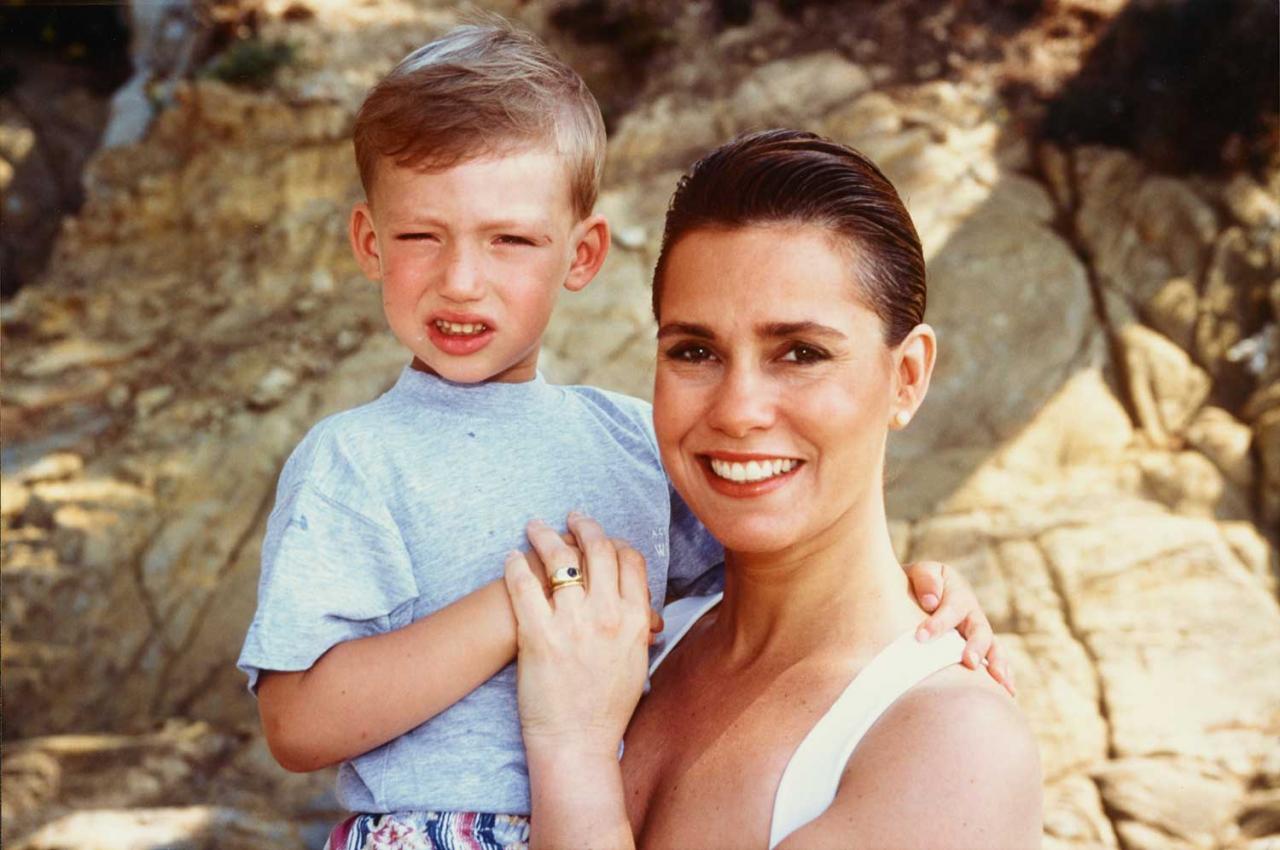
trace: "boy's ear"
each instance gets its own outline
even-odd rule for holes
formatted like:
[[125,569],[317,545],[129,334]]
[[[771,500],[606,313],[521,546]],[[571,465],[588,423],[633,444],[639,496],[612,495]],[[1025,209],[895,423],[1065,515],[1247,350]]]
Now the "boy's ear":
[[927,393],[936,359],[936,334],[930,326],[922,323],[913,328],[893,352],[896,386],[890,413],[890,426],[896,430],[904,428],[920,407]]
[[563,286],[570,291],[578,291],[584,288],[596,275],[603,264],[610,248],[611,236],[609,226],[605,217],[599,214],[595,214],[586,218],[575,227],[574,236],[576,242],[574,258]]
[[379,247],[371,211],[367,202],[359,202],[353,207],[349,220],[349,240],[356,260],[365,276],[371,280],[379,282],[382,278],[382,267]]

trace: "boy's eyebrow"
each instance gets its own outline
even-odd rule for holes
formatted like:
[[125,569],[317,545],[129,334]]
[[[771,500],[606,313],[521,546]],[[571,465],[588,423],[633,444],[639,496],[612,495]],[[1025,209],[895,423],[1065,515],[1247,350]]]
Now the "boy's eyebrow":
[[550,223],[540,218],[521,219],[505,218],[486,221],[481,224],[482,228],[488,230],[515,229],[532,228],[542,230],[550,230]]
[[[550,223],[540,218],[520,219],[508,218],[480,221],[479,228],[485,230],[522,229],[529,228],[545,231],[551,229]],[[424,226],[446,228],[450,225],[446,219],[433,216],[410,215],[398,223],[401,227]]]

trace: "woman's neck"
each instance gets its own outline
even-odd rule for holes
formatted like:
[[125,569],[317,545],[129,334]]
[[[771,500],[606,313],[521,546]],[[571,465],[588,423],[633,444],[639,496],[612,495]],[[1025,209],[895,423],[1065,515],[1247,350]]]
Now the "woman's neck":
[[858,507],[818,535],[784,551],[769,553],[726,552],[726,591],[712,630],[728,664],[748,664],[760,659],[795,660],[830,650],[853,659],[868,658],[907,628],[919,622],[924,615],[911,597],[907,579],[893,551],[882,503]]

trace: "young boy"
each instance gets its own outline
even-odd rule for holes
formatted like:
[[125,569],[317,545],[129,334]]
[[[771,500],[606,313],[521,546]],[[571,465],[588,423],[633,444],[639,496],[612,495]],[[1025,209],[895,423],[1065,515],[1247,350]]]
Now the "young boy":
[[645,555],[654,607],[701,582],[723,553],[671,489],[660,464],[647,403],[595,388],[551,386],[535,371],[540,342],[559,289],[580,290],[597,274],[609,247],[609,225],[593,211],[606,141],[597,104],[579,77],[533,37],[499,25],[460,28],[410,54],[370,92],[355,121],[354,146],[367,201],[356,205],[350,218],[350,242],[365,275],[381,283],[387,323],[413,358],[391,390],[367,405],[326,418],[312,429],[284,465],[263,548],[259,604],[238,663],[258,696],[267,742],[283,767],[301,772],[339,763],[338,799],[357,815],[335,828],[329,846],[358,848],[376,840],[418,835],[408,846],[505,846],[526,840],[529,789],[515,699],[515,623],[501,578],[505,553],[525,547],[526,524],[539,516],[561,522],[571,510],[582,510]]

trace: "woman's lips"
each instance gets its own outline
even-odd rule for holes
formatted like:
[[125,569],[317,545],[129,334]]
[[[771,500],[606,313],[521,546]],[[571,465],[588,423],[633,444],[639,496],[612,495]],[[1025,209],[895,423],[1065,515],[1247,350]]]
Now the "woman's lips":
[[433,345],[442,352],[454,356],[466,356],[482,349],[490,343],[495,335],[495,331],[488,323],[477,317],[451,315],[447,317],[440,316],[434,317],[426,323],[427,334]]
[[720,452],[696,456],[710,486],[719,493],[736,498],[748,498],[766,494],[785,486],[804,465],[804,461],[782,456]]

